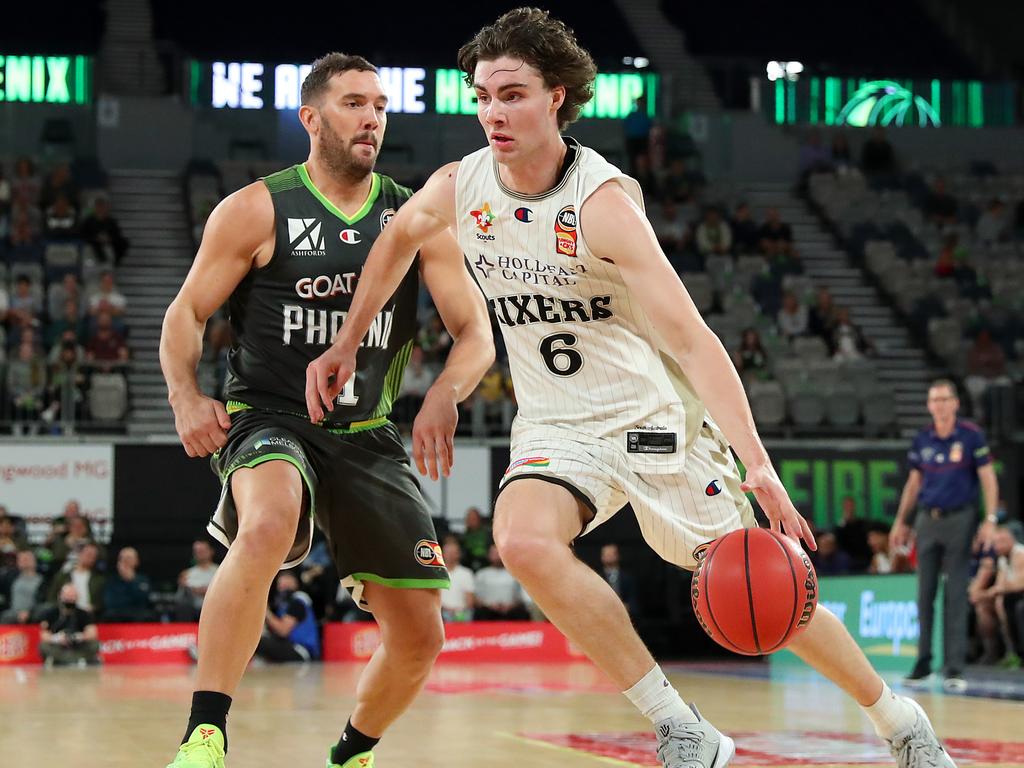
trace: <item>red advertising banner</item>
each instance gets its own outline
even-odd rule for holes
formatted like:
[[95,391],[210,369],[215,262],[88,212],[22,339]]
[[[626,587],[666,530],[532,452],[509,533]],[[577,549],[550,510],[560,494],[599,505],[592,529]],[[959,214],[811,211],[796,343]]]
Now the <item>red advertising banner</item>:
[[39,630],[37,626],[7,625],[0,625],[0,665],[13,665],[36,664],[42,662],[38,652],[39,640]]
[[185,664],[192,663],[188,651],[197,641],[198,623],[144,623],[140,624],[99,624],[98,628],[101,647],[101,656],[105,664],[157,664],[168,663]]
[[[446,624],[446,641],[438,661],[479,662],[559,662],[578,661],[586,658],[552,624],[538,622],[471,622]],[[380,633],[375,623],[331,623],[324,626],[323,647],[323,660],[328,661],[366,661],[380,644]]]

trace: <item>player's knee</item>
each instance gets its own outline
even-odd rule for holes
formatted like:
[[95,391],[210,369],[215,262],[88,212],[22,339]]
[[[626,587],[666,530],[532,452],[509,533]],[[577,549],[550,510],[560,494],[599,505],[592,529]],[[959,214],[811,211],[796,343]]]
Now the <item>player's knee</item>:
[[418,622],[414,625],[403,627],[394,632],[385,633],[382,639],[391,661],[411,669],[427,669],[433,664],[443,647],[445,638],[443,625],[438,616],[436,621],[428,621]]
[[295,537],[295,521],[282,510],[276,515],[272,509],[263,509],[250,515],[249,521],[243,518],[233,546],[244,548],[250,557],[265,558],[276,561],[277,567],[293,544]]
[[561,543],[533,532],[514,531],[506,529],[495,532],[495,543],[504,567],[520,581],[529,580],[535,575],[541,575],[549,570],[555,556],[565,548]]

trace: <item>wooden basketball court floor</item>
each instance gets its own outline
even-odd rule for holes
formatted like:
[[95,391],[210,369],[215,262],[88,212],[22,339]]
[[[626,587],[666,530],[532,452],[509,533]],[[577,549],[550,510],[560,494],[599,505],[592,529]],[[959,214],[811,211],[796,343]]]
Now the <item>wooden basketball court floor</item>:
[[[487,665],[446,663],[436,667],[423,694],[375,750],[379,768],[521,768],[593,768],[610,765],[655,766],[653,734],[628,703],[590,664]],[[0,766],[72,766],[82,768],[162,768],[170,761],[184,726],[194,670],[175,666],[115,666],[85,669],[0,668]],[[737,766],[869,766],[894,764],[857,707],[811,671],[769,672],[766,665],[669,665],[670,676],[687,700],[694,700],[711,721],[738,740]],[[319,768],[352,707],[354,688],[361,664],[314,664],[249,669],[230,716],[228,768]],[[918,696],[960,766],[1024,766],[1024,702],[973,696],[950,696],[934,690]]]

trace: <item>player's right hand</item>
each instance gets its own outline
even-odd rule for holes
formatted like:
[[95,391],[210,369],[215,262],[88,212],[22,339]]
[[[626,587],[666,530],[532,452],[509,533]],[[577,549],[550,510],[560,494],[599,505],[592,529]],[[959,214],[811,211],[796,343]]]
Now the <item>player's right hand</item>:
[[748,468],[741,490],[745,493],[752,492],[770,523],[771,529],[787,536],[799,545],[801,538],[812,551],[817,550],[817,545],[813,534],[808,524],[795,508],[785,488],[771,464],[765,464],[759,467]]
[[173,404],[176,430],[188,457],[202,457],[213,454],[227,443],[227,432],[231,423],[223,403],[215,399],[200,394],[187,400]]
[[910,535],[910,527],[905,523],[901,521],[896,521],[890,529],[889,538],[889,543],[890,551],[894,552],[903,549],[909,545]]
[[305,400],[310,421],[318,424],[324,417],[324,406],[329,411],[333,411],[335,401],[344,385],[356,370],[356,354],[335,343],[307,366],[306,373]]

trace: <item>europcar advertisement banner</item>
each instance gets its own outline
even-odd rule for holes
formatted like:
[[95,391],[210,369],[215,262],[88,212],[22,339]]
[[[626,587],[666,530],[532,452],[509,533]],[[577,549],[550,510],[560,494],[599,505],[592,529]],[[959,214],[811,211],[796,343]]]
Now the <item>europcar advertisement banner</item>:
[[[917,655],[920,632],[917,603],[917,576],[912,574],[884,575],[825,577],[819,580],[819,606],[825,606],[840,619],[876,669],[892,671],[909,672]],[[938,662],[942,660],[943,596],[941,587],[936,600],[936,620],[933,635],[932,658]],[[772,663],[802,663],[790,651],[782,651],[771,656]]]
[[74,500],[79,503],[82,514],[90,520],[95,535],[102,541],[109,541],[113,519],[114,458],[112,444],[52,443],[42,444],[10,443],[0,444],[0,505],[5,506],[9,514],[24,518],[30,543],[41,544],[45,539],[54,518],[61,516],[68,501]]

